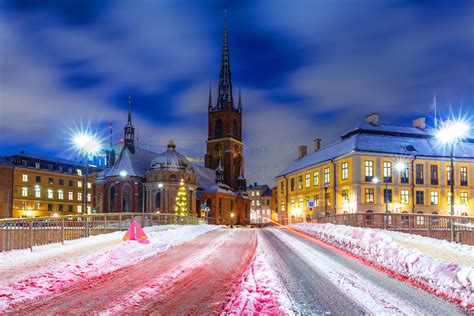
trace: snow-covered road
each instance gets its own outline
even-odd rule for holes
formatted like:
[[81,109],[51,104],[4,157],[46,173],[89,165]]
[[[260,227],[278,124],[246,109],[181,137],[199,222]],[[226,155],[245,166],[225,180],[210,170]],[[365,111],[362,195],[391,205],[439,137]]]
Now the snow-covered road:
[[259,231],[267,257],[291,300],[295,311],[301,313],[323,313],[328,312],[338,314],[390,314],[413,315],[452,315],[465,314],[466,312],[456,305],[439,298],[409,284],[390,277],[386,274],[363,264],[352,258],[333,250],[323,247],[317,243],[281,228],[267,228]]

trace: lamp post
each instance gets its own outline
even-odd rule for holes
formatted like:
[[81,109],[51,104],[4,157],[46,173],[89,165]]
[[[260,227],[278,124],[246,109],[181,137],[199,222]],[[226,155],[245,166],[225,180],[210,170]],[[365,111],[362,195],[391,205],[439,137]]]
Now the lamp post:
[[234,223],[234,216],[235,216],[234,212],[231,212],[230,217],[231,215],[231,227],[233,227]]
[[324,193],[325,209],[325,216],[328,216],[329,215],[328,211],[327,194],[328,189],[329,185],[330,184],[326,183],[324,185],[324,189],[325,195]]
[[[454,206],[454,200],[455,202],[454,193],[454,146],[462,139],[467,135],[469,130],[469,126],[467,123],[460,121],[449,121],[444,123],[442,127],[438,132],[436,136],[439,141],[445,145],[450,145],[450,190],[451,195],[450,198],[450,215],[453,217],[455,213]],[[454,242],[455,238],[454,222],[452,218],[451,223],[451,242]]]

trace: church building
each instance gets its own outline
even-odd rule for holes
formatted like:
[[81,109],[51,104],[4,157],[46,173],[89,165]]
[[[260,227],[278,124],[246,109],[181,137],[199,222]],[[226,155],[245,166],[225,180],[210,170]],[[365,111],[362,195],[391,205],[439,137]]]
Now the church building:
[[[111,164],[96,176],[94,188],[94,200],[97,213],[138,212],[148,212],[173,213],[178,189],[184,186],[187,193],[189,215],[208,217],[211,223],[222,224],[250,224],[250,201],[246,191],[246,181],[244,177],[244,160],[242,134],[242,105],[241,94],[239,90],[237,107],[234,103],[232,88],[227,23],[224,27],[224,36],[217,101],[214,106],[210,90],[209,92],[208,111],[208,130],[207,149],[204,159],[204,166],[190,161],[178,151],[179,145],[170,140],[164,153],[156,153],[141,148],[135,144],[135,129],[132,123],[131,101],[129,97],[128,119],[124,129],[124,141],[118,157],[110,160]],[[114,152],[107,155],[115,158]],[[207,212],[201,212],[202,208]]]

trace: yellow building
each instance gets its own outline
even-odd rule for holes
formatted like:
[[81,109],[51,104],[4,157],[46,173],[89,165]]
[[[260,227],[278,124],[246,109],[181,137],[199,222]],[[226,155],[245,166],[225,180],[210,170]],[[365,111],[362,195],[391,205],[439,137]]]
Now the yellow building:
[[[426,128],[424,118],[415,119],[412,126],[399,126],[379,124],[377,113],[367,116],[365,122],[353,129],[341,135],[341,139],[337,142],[321,148],[321,139],[314,140],[314,153],[307,154],[307,146],[299,146],[298,151],[298,158],[292,162],[277,176],[278,202],[280,211],[285,210],[288,218],[312,218],[320,214],[330,214],[376,212],[414,213],[450,215],[450,184],[449,180],[450,150],[444,147],[435,139],[434,131]],[[474,141],[466,140],[455,145],[454,158],[455,215],[465,215],[474,216]]]
[[84,167],[71,161],[59,159],[55,159],[33,156],[22,153],[4,158],[14,164],[13,172],[11,208],[12,210],[11,217],[17,218],[22,217],[33,217],[61,215],[75,215],[85,213],[85,199],[87,198],[88,209],[90,214],[93,208],[93,189],[92,185],[93,181],[93,177],[89,177],[87,195],[85,182]]

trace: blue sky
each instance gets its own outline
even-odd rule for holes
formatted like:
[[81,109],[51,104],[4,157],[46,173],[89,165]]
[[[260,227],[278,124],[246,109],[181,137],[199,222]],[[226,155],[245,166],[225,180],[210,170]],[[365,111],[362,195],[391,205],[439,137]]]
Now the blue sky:
[[0,2],[0,156],[21,151],[72,158],[68,138],[70,129],[83,123],[101,131],[112,121],[114,128],[114,139],[120,139],[126,119],[127,95],[133,95],[133,120],[139,134],[141,146],[160,151],[170,138],[175,140],[179,151],[192,156],[203,156],[207,131],[207,102],[209,81],[215,100],[220,61],[224,9],[228,9],[231,65],[234,94],[241,86],[244,112],[244,137],[246,149],[246,176],[249,182],[273,182],[273,178],[288,162],[296,157],[296,147],[301,144],[311,145],[313,138],[323,138],[323,145],[336,140],[340,133],[355,125],[371,112],[379,112],[383,123],[406,124],[419,115],[432,116],[432,95],[437,94],[439,111],[445,116],[451,112],[474,116],[474,3],[470,1],[368,1],[361,0],[311,1],[267,0],[255,1],[7,1]]

